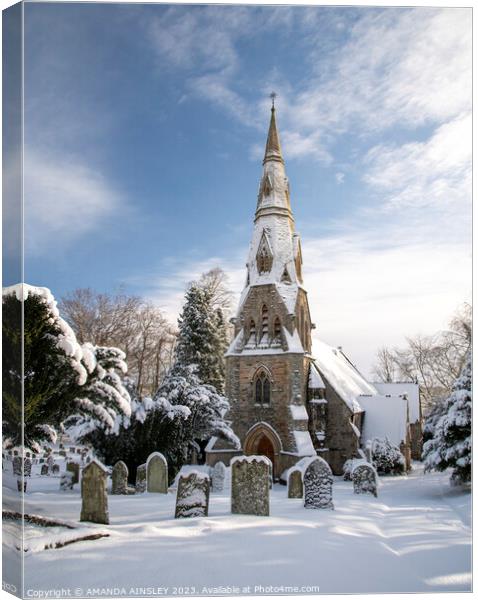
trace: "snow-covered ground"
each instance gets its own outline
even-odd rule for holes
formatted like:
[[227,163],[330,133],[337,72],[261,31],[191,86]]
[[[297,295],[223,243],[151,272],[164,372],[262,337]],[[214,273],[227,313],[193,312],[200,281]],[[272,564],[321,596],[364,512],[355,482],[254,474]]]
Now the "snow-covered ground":
[[[109,497],[110,526],[97,525],[98,529],[109,531],[111,537],[77,543],[58,549],[25,554],[25,590],[56,590],[69,587],[78,598],[89,595],[152,595],[167,587],[166,594],[210,595],[226,586],[237,595],[244,593],[338,593],[463,591],[471,589],[471,497],[469,492],[449,487],[447,474],[423,474],[419,466],[410,476],[382,478],[378,497],[353,495],[352,483],[336,478],[334,485],[334,511],[304,509],[301,500],[288,499],[285,486],[274,485],[271,495],[271,517],[231,516],[229,490],[211,495],[209,517],[174,520],[175,493]],[[59,478],[34,476],[28,482],[25,511],[69,521],[78,521],[81,502],[78,485],[70,492],[59,492]],[[16,507],[16,494],[4,486],[4,508]]]

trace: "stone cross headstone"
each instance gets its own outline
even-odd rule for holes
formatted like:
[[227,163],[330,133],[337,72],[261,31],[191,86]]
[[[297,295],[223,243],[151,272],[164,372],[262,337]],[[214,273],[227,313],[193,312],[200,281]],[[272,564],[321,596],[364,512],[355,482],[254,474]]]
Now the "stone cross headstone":
[[22,474],[22,460],[20,456],[15,455],[13,459],[12,464],[13,474],[16,476],[21,476]]
[[55,475],[59,474],[60,470],[60,468],[58,464],[53,464],[51,468],[51,471],[53,475]]
[[73,475],[70,471],[66,471],[61,475],[60,480],[60,490],[64,491],[73,489]]
[[270,460],[263,456],[240,456],[234,458],[231,462],[232,479],[231,488],[231,512],[235,514],[245,514],[263,516],[269,516],[269,492]]
[[136,481],[135,485],[136,493],[144,493],[146,490],[146,464],[144,464],[137,467],[136,477]]
[[66,465],[66,471],[71,472],[72,476],[72,483],[73,485],[79,482],[80,478],[80,466],[78,463],[74,462],[68,462]]
[[212,489],[214,492],[219,491],[223,491],[226,473],[226,468],[223,462],[219,462],[214,465],[212,472]]
[[161,493],[166,494],[168,490],[168,471],[167,462],[164,456],[158,452],[154,452],[148,458],[146,464],[147,491],[151,493]]
[[109,524],[108,502],[107,491],[107,469],[95,459],[83,470],[81,481],[81,488],[82,504],[80,521],[86,521],[104,524]]
[[208,516],[210,488],[210,479],[208,475],[200,472],[192,472],[186,475],[181,475],[179,478],[176,501],[175,518],[183,518]]
[[361,463],[354,468],[352,474],[353,488],[355,494],[371,494],[377,497],[377,475],[375,469],[370,465]]
[[289,472],[288,477],[288,498],[302,498],[304,493],[303,486],[302,475],[302,471],[296,467],[296,469],[292,468]]
[[113,467],[112,476],[112,484],[111,493],[115,495],[120,495],[128,493],[128,469],[126,464],[122,461],[118,461]]
[[333,479],[332,472],[326,461],[319,457],[313,458],[305,470],[303,478],[304,490],[304,507],[312,509],[333,509],[332,492]]
[[42,464],[41,470],[41,474],[42,476],[49,475],[49,468],[47,464]]

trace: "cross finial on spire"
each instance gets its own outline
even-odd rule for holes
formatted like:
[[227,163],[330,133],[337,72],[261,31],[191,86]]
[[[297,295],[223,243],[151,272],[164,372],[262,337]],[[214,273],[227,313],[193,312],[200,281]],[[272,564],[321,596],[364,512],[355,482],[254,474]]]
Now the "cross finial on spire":
[[270,97],[272,101],[272,109],[276,108],[275,107],[274,104],[275,103],[275,99],[277,96],[276,92],[272,91],[270,95]]

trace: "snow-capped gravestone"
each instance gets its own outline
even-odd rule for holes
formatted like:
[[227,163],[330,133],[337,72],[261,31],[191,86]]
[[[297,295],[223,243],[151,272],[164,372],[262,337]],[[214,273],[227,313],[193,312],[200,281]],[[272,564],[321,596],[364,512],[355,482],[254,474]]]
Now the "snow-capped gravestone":
[[83,471],[81,483],[82,506],[81,511],[80,521],[87,521],[95,523],[109,524],[108,502],[107,491],[107,469],[101,464],[97,460],[93,459]]
[[146,490],[146,464],[143,464],[137,467],[135,487],[136,493],[144,493]]
[[208,515],[210,488],[210,477],[204,473],[198,471],[194,471],[185,475],[181,475],[179,478],[176,501],[175,518],[183,518],[209,516]]
[[167,462],[164,456],[158,452],[154,452],[147,458],[146,467],[147,491],[151,493],[160,493],[167,494],[168,488],[168,471]]
[[355,494],[371,494],[377,497],[377,475],[375,469],[370,465],[362,463],[355,466],[352,472],[353,489]]
[[226,468],[223,462],[217,462],[212,470],[212,489],[214,492],[219,491],[223,491],[226,473]]
[[304,491],[303,489],[302,472],[300,469],[296,469],[292,468],[289,472],[288,477],[288,498],[302,498]]
[[28,457],[24,459],[24,476],[27,477],[31,477],[32,463],[32,462],[31,458]]
[[231,464],[232,477],[231,490],[231,512],[235,514],[245,514],[263,516],[269,516],[269,491],[270,469],[270,460],[264,456],[240,456],[232,459]]
[[41,475],[44,476],[49,475],[49,468],[47,464],[42,464],[41,471]]
[[333,509],[332,492],[333,479],[332,472],[326,461],[319,457],[316,457],[311,460],[305,471],[303,476],[304,494],[304,507],[311,509]]
[[72,462],[68,462],[66,465],[66,471],[71,473],[72,475],[72,485],[73,485],[79,482],[80,476],[80,466],[78,463]]
[[55,475],[59,474],[60,470],[60,468],[58,464],[53,464],[51,468],[51,471],[53,475]]
[[126,464],[122,461],[118,461],[113,467],[112,476],[112,486],[111,493],[114,495],[123,495],[128,493],[128,469]]

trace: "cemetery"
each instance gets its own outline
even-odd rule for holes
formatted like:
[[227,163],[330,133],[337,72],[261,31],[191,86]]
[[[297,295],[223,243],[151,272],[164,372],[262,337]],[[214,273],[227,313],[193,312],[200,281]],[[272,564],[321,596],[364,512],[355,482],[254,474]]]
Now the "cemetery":
[[[89,453],[80,454],[70,448],[61,453],[54,449],[46,463],[38,456],[30,457],[31,471],[25,478],[25,552],[27,588],[42,589],[52,577],[47,565],[54,564],[57,584],[68,584],[68,571],[81,563],[81,585],[85,588],[124,586],[126,590],[160,583],[172,595],[174,586],[187,586],[199,590],[217,580],[217,586],[261,586],[272,580],[275,585],[320,587],[320,592],[385,592],[391,581],[396,591],[442,591],[465,588],[470,582],[459,574],[458,567],[466,558],[467,546],[463,544],[463,531],[470,527],[466,498],[450,486],[445,473],[424,476],[419,462],[408,475],[379,478],[374,468],[364,460],[357,460],[348,479],[333,475],[328,464],[319,457],[305,457],[296,464],[281,483],[270,483],[270,461],[265,456],[237,456],[230,466],[185,465],[168,487],[167,460],[158,452],[153,452],[144,465],[138,465],[135,488],[128,484],[128,468],[122,461],[106,466]],[[7,508],[6,559],[16,551],[14,536],[8,536],[8,519],[15,519],[18,456],[3,455],[4,504]],[[374,561],[380,565],[380,574],[362,579],[359,573]],[[346,563],[350,578],[340,576]],[[96,563],[101,555],[101,569]]]

